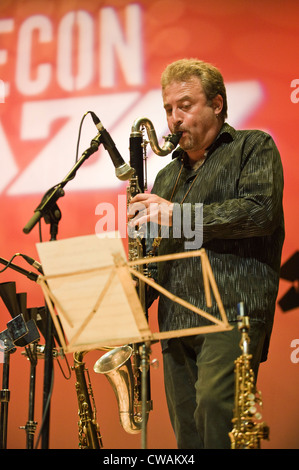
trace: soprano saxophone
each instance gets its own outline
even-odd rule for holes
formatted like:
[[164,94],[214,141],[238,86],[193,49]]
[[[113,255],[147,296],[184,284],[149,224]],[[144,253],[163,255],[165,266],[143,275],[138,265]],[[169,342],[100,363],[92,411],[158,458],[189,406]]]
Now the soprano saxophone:
[[[95,372],[104,374],[112,386],[118,402],[120,423],[125,431],[131,434],[140,433],[142,426],[142,407],[145,403],[147,416],[152,407],[152,402],[150,398],[150,385],[147,379],[146,398],[142,389],[142,371],[145,367],[144,351],[140,345],[133,344],[115,348],[102,356],[94,365]],[[144,170],[146,162],[146,142],[143,136],[143,129],[147,131],[149,142],[154,153],[160,156],[167,156],[178,144],[181,134],[171,134],[164,138],[166,143],[160,148],[153,124],[148,118],[143,117],[135,120],[132,126],[130,138],[130,165],[133,170],[127,190],[127,206],[135,195],[146,190]],[[139,230],[128,233],[128,257],[130,261],[146,257],[146,241],[143,233]],[[136,287],[141,305],[146,316],[147,311],[146,287],[144,282],[138,279]],[[138,265],[137,269],[145,275],[148,275],[146,267]]]
[[[79,433],[79,447],[82,449],[100,449],[102,446],[102,439],[100,433],[99,426],[97,422],[95,401],[91,384],[88,372],[83,361],[84,356],[87,352],[76,352],[74,355],[74,369],[76,377],[76,383],[75,385],[77,394],[78,406],[78,413],[79,419],[78,423]],[[86,374],[88,378],[88,385],[86,381]]]
[[250,361],[252,357],[249,353],[249,338],[248,334],[249,328],[249,317],[244,315],[244,311],[243,302],[238,305],[240,315],[238,318],[238,326],[241,333],[241,339],[240,346],[242,350],[242,354],[235,362],[235,394],[234,415],[232,420],[233,428],[229,435],[232,449],[259,449],[261,440],[269,438],[269,428],[265,422],[261,422],[262,416],[258,408],[262,406],[262,402],[261,393],[256,389],[254,373],[250,365]]

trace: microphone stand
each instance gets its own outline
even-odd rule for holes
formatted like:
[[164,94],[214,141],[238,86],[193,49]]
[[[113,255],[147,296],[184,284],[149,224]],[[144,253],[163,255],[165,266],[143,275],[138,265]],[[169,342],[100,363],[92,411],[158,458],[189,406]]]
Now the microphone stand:
[[[52,352],[53,346],[53,334],[54,330],[52,318],[46,303],[45,308],[47,325],[46,326],[44,361],[44,372],[43,405],[43,416],[41,438],[42,436],[42,441],[41,445],[42,449],[49,449],[50,427],[50,407],[51,395],[53,380],[53,356]],[[58,224],[61,217],[61,213],[56,203],[44,214],[46,223],[50,223],[50,234],[51,236],[50,241],[56,240],[58,231]]]
[[[24,234],[28,234],[39,221],[42,217],[50,225],[50,241],[57,240],[58,224],[61,218],[61,213],[58,207],[57,202],[59,198],[64,196],[64,186],[75,177],[77,171],[81,166],[91,155],[97,151],[101,141],[101,134],[99,133],[91,142],[90,146],[83,154],[63,180],[57,185],[46,192],[40,203],[34,212],[34,214],[23,229]],[[53,322],[48,308],[46,304],[47,324],[45,350],[44,386],[43,393],[43,412],[42,435],[42,449],[49,449],[50,407],[51,392],[53,383],[53,357],[52,353],[53,337]]]

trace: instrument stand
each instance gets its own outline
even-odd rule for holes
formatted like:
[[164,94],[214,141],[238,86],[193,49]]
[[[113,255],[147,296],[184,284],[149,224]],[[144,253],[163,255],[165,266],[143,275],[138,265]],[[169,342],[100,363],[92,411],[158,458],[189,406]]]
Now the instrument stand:
[[[16,346],[25,347],[32,343],[35,353],[40,336],[34,320],[30,318],[26,323],[23,314],[18,314],[11,319],[7,324],[7,329],[0,333],[1,344],[4,344],[4,353],[3,357],[4,361],[3,366],[3,388],[0,395],[1,407],[1,420],[0,429],[1,435],[0,442],[1,440],[0,448],[6,448],[7,442],[8,407],[8,405],[10,398],[10,392],[8,388],[9,382],[10,354],[16,351]],[[27,448],[33,449],[33,440],[36,424],[33,420],[34,412],[35,386],[35,371],[37,362],[36,353],[31,361],[30,382],[29,405],[29,420],[24,429],[28,430],[27,444]],[[11,288],[8,284],[7,289]],[[12,294],[12,290],[10,290],[11,296]]]
[[2,389],[0,392],[0,400],[1,404],[0,413],[0,449],[7,449],[7,437],[8,415],[8,407],[10,399],[9,380],[10,355],[16,351],[16,347],[9,347],[6,339],[2,342],[4,343],[3,366]]
[[34,437],[37,425],[37,421],[34,421],[35,399],[36,370],[37,364],[37,349],[38,343],[33,343],[32,350],[26,347],[26,355],[30,362],[30,374],[29,395],[29,399],[28,420],[25,426],[21,426],[20,429],[24,429],[26,432],[26,449],[34,449]]
[[42,449],[49,449],[50,423],[50,404],[52,387],[53,367],[53,357],[52,353],[53,337],[53,325],[52,320],[47,308],[47,324],[45,348],[44,380],[43,389],[43,407],[42,442]]
[[148,375],[150,364],[151,342],[144,342],[140,347],[140,358],[141,356],[140,366],[142,375],[141,376],[141,389],[142,411],[141,416],[142,416],[141,439],[141,448],[146,450],[147,446],[147,425],[149,412],[151,408],[151,402],[148,401],[148,389],[149,385],[148,380]]
[[[44,371],[43,408],[43,421],[41,433],[42,439],[42,448],[48,449],[49,436],[50,401],[52,386],[53,364],[53,322],[46,303],[45,308],[46,327],[44,332],[45,340],[44,360],[45,359]],[[33,441],[37,423],[33,420],[34,412],[35,388],[35,383],[36,367],[37,363],[33,358],[28,356],[31,362],[30,371],[29,406],[29,413],[27,425],[21,427],[21,429],[25,429],[27,433],[27,448],[33,449]],[[40,275],[20,267],[0,257],[0,263],[24,275],[32,281],[37,282]],[[51,240],[56,236],[58,228],[58,222],[61,216],[57,205],[54,206],[55,213],[49,213],[46,221],[51,224]],[[30,341],[34,341],[36,350],[38,334],[35,330],[31,319],[28,323],[33,329],[31,330],[32,336]],[[10,311],[12,317],[14,312]]]

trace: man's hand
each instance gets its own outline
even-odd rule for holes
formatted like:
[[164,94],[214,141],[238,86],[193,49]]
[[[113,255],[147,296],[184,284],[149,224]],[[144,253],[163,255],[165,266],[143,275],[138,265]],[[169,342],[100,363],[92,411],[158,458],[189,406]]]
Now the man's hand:
[[130,227],[139,226],[148,222],[151,222],[166,226],[172,226],[173,203],[154,194],[139,193],[130,202],[128,210],[128,215],[129,223]]

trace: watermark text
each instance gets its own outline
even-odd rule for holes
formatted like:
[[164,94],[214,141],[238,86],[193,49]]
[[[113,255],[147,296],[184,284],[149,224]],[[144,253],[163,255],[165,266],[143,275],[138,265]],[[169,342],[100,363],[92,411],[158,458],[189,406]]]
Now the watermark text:
[[290,347],[293,348],[293,351],[292,351],[290,356],[291,362],[295,364],[299,363],[299,339],[293,339],[291,342]]
[[291,102],[295,104],[299,102],[299,79],[293,79],[290,86],[295,89],[292,91],[290,96]]
[[126,207],[126,196],[120,195],[118,198],[118,213],[117,218],[114,204],[103,202],[97,205],[94,213],[100,217],[95,226],[95,232],[98,237],[109,236],[114,236],[117,227],[120,238],[137,238],[139,237],[153,239],[160,236],[164,239],[181,239],[184,243],[184,249],[200,249],[203,242],[203,203],[197,203],[193,204],[187,203],[174,205],[170,224],[167,209],[167,205],[154,203],[147,207],[139,202],[138,211],[141,216],[144,214],[149,217],[148,223],[144,223],[137,227],[132,223],[127,223],[127,214],[124,213],[123,207]]

